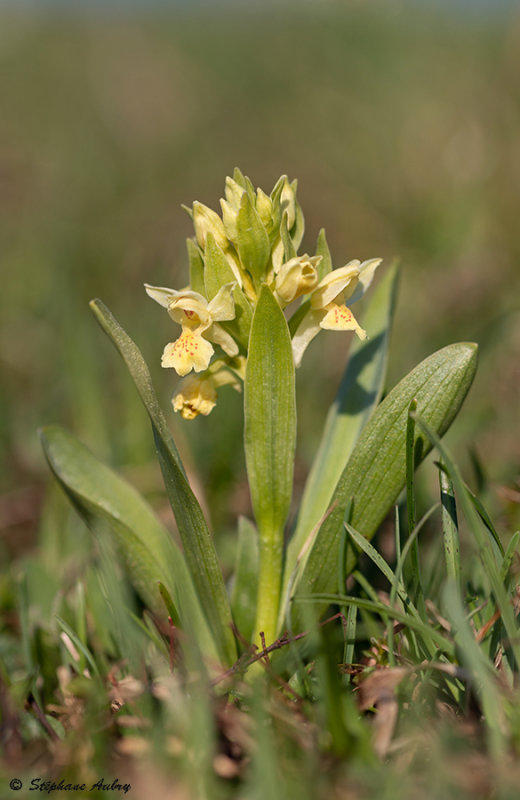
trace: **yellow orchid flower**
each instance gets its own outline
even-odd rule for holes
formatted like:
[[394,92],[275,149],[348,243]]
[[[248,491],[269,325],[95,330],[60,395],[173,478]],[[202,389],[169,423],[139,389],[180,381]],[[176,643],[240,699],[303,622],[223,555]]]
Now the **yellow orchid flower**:
[[336,330],[354,330],[362,340],[368,336],[358,323],[350,309],[351,305],[361,297],[370,285],[381,259],[371,259],[361,263],[357,260],[353,260],[343,267],[331,271],[321,281],[310,295],[310,309],[302,320],[293,338],[293,352],[296,366],[300,365],[303,354],[308,345],[321,329]]
[[164,368],[174,368],[180,376],[186,376],[193,368],[197,373],[207,369],[214,351],[211,341],[217,344],[230,356],[235,356],[238,352],[238,347],[235,341],[218,322],[234,319],[235,313],[233,294],[235,282],[231,282],[221,287],[216,296],[209,302],[200,294],[189,289],[178,291],[163,287],[152,286],[145,284],[146,291],[151,298],[167,309],[171,318],[183,327],[179,338],[165,346],[161,363]]
[[226,385],[230,385],[237,391],[241,391],[241,384],[239,378],[245,378],[245,364],[246,360],[243,356],[239,356],[233,360],[232,365],[222,360],[216,361],[203,375],[185,378],[180,384],[177,392],[172,401],[174,412],[180,412],[184,419],[190,420],[199,415],[208,416],[215,406],[217,399],[217,388]]
[[302,295],[310,292],[315,289],[318,283],[318,278],[317,267],[322,260],[322,256],[316,256],[310,257],[306,254],[304,255],[295,257],[280,266],[276,271],[276,276],[274,284],[274,292],[281,306],[287,305]]

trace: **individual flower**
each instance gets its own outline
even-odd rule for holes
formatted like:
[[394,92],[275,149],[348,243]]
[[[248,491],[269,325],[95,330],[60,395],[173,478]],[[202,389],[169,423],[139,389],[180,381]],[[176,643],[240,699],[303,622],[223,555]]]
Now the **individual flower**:
[[184,379],[181,383],[179,390],[172,400],[173,407],[175,412],[180,412],[184,419],[190,420],[201,414],[207,416],[216,405],[217,395],[211,376],[207,378],[189,377]]
[[200,294],[189,289],[178,291],[163,287],[156,287],[145,284],[146,291],[151,298],[167,309],[170,317],[182,327],[181,335],[177,340],[166,345],[163,352],[161,364],[166,368],[174,368],[180,376],[186,376],[193,368],[196,373],[207,369],[214,351],[211,341],[219,345],[230,356],[235,356],[238,352],[238,347],[234,340],[218,322],[233,320],[235,316],[233,293],[235,282],[231,282],[222,286],[210,303]]
[[295,257],[283,264],[278,268],[274,284],[274,292],[281,305],[287,305],[302,295],[310,292],[315,289],[318,283],[318,277],[317,268],[322,259],[321,255],[311,257],[306,254],[304,255]]
[[217,388],[228,384],[237,391],[241,391],[241,384],[240,379],[245,377],[245,360],[244,356],[238,356],[231,363],[223,360],[218,360],[200,376],[191,376],[181,381],[177,392],[172,400],[174,411],[179,412],[184,419],[190,420],[199,415],[207,416],[215,407],[217,399]]
[[293,350],[295,365],[299,366],[305,349],[321,329],[336,330],[354,330],[362,340],[368,336],[358,323],[350,309],[351,305],[361,297],[370,285],[381,259],[371,259],[361,263],[357,260],[353,260],[343,267],[333,270],[321,280],[310,296],[310,307],[300,323],[293,338]]

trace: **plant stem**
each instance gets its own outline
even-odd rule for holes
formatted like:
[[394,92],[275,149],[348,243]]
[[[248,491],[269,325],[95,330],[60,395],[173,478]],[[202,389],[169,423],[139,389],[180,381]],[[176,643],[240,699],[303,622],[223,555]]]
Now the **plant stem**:
[[270,530],[260,532],[259,545],[259,583],[256,621],[253,642],[260,646],[261,642],[260,634],[263,633],[266,645],[270,644],[275,640],[277,633],[277,622],[280,599],[283,552],[282,546],[283,538],[283,531]]

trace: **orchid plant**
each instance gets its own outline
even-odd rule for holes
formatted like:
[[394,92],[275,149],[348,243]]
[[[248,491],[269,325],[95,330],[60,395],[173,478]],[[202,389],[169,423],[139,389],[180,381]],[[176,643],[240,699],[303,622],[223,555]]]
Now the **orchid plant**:
[[[93,531],[102,537],[111,531],[129,576],[148,607],[160,615],[163,602],[175,624],[187,632],[208,663],[231,666],[246,643],[264,649],[288,630],[298,634],[309,619],[304,601],[343,592],[362,540],[370,540],[406,484],[407,464],[416,467],[433,445],[425,430],[441,437],[454,419],[471,384],[476,365],[476,346],[470,343],[451,344],[424,360],[381,400],[383,390],[396,283],[395,265],[385,270],[364,313],[363,328],[351,308],[370,288],[382,259],[353,260],[334,269],[324,230],[319,233],[315,254],[299,254],[304,232],[304,217],[297,199],[297,183],[282,176],[268,195],[237,170],[226,180],[220,215],[197,201],[189,211],[196,235],[188,241],[189,285],[181,290],[145,284],[147,294],[165,309],[176,327],[177,338],[165,345],[161,365],[174,370],[181,378],[173,396],[173,410],[187,420],[212,413],[223,386],[243,392],[245,454],[253,518],[238,520],[236,569],[231,583],[226,587],[209,527],[192,491],[166,419],[157,401],[147,366],[136,346],[100,300],[91,303],[95,316],[126,362],[152,423],[160,464],[182,543],[182,552],[142,498],[66,432],[56,426],[43,430],[43,444],[51,468]],[[301,363],[308,346],[322,329],[356,334],[336,400],[329,411],[323,436],[292,526],[287,529],[293,491],[296,420],[295,370]],[[411,407],[422,423],[416,428],[409,414]],[[346,530],[352,532],[351,547],[345,547]],[[326,600],[311,607],[323,612]]]

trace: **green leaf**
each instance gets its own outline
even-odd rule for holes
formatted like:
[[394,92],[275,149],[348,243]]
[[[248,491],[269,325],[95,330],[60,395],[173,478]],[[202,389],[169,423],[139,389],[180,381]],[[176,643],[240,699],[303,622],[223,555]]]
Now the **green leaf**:
[[40,431],[41,442],[49,466],[77,510],[95,535],[102,537],[110,533],[115,544],[117,552],[134,587],[148,607],[159,612],[161,608],[158,582],[164,583],[172,597],[183,628],[192,633],[202,651],[208,654],[215,654],[215,645],[202,613],[183,555],[166,529],[159,521],[150,507],[136,490],[97,458],[71,434],[59,426],[48,426]]
[[101,301],[95,299],[90,305],[97,320],[118,350],[129,370],[151,421],[156,447],[166,489],[176,520],[184,551],[185,558],[202,608],[217,643],[219,654],[224,662],[232,664],[236,656],[236,647],[230,626],[231,614],[227,595],[214,544],[201,509],[187,481],[179,456],[153,388],[149,371],[140,351]]
[[84,658],[90,667],[93,675],[100,680],[100,675],[98,667],[92,654],[72,628],[59,616],[55,617],[57,624],[68,637],[77,650]]
[[257,532],[255,527],[251,521],[244,517],[240,517],[238,525],[238,541],[235,567],[233,577],[233,586],[231,594],[231,604],[234,621],[239,632],[245,639],[250,640],[253,633],[255,618],[258,588],[258,561],[259,563]]
[[263,279],[270,254],[270,240],[248,193],[246,191],[242,197],[240,209],[237,216],[237,224],[238,234],[236,243],[240,259],[244,268],[248,271],[255,280],[259,282]]
[[233,180],[240,186],[245,189],[246,189],[246,180],[243,174],[239,168],[235,166],[233,173]]
[[[406,478],[406,433],[409,404],[416,397],[418,411],[436,433],[442,437],[455,418],[469,389],[475,373],[477,360],[477,345],[470,343],[457,343],[444,348],[423,361],[396,386],[378,407],[363,430],[331,498],[336,507],[322,525],[300,576],[296,592],[305,594],[327,592],[335,587],[337,570],[336,561],[345,508],[350,498],[354,501],[351,525],[367,539],[372,537],[404,487]],[[416,428],[414,450],[416,468],[431,449],[431,444],[426,436]],[[352,555],[347,566],[351,569],[355,560]]]
[[458,468],[425,413],[419,407],[416,416],[417,426],[421,429],[431,445],[435,446],[443,461],[443,465],[452,482],[459,501],[459,506],[466,519],[469,531],[473,536],[478,548],[479,556],[485,569],[495,601],[501,613],[501,622],[505,629],[516,665],[520,664],[520,643],[518,639],[518,626],[513,606],[509,595],[501,576],[501,562],[503,562],[504,553],[502,545],[498,548],[493,533],[487,526],[485,520],[479,514],[472,501],[471,494],[465,486]]
[[[303,212],[299,202],[295,199],[295,222],[291,230],[291,236],[296,250],[297,252],[302,241],[305,229],[305,224]],[[292,188],[296,197],[298,182],[296,179],[290,183]]]
[[325,230],[323,228],[319,231],[316,248],[316,256],[322,256],[322,259],[317,269],[319,278],[319,280],[323,279],[332,269],[332,262],[330,252],[326,238]]
[[284,528],[291,502],[296,430],[295,377],[290,335],[283,312],[268,287],[263,285],[253,318],[246,371],[244,396],[245,426],[244,438],[247,470],[253,508],[260,538],[260,579],[258,620],[267,638],[274,637],[280,590]]
[[287,223],[288,219],[286,210],[283,214],[280,229],[280,233],[284,249],[284,260],[287,261],[297,256],[297,251],[291,238],[288,230]]
[[333,593],[321,593],[310,595],[302,595],[295,598],[297,603],[308,603],[325,607],[331,604],[351,605],[379,615],[383,620],[392,619],[402,623],[404,627],[419,633],[425,638],[430,637],[434,642],[440,651],[445,653],[451,658],[455,658],[455,648],[446,635],[436,630],[418,618],[383,603],[368,599]]
[[204,278],[204,263],[199,249],[196,243],[193,239],[189,238],[186,240],[189,262],[189,283],[192,290],[206,297]]
[[[222,286],[237,280],[222,250],[216,243],[212,234],[208,233],[206,242],[205,261],[205,272],[204,276],[206,296],[208,300],[212,300]],[[233,293],[236,315],[235,320],[219,323],[247,350],[252,319],[251,307],[238,283]]]
[[446,581],[443,592],[443,614],[452,622],[458,657],[462,666],[465,666],[472,677],[474,688],[482,704],[483,718],[487,730],[488,744],[494,757],[501,758],[505,755],[507,744],[506,732],[507,722],[501,692],[492,660],[488,660],[476,640],[474,631],[467,618],[467,612],[463,605],[458,588],[452,581]]
[[297,524],[288,549],[286,575],[286,581],[294,568],[298,555],[310,532],[323,516],[330,505],[334,489],[346,465],[361,431],[371,415],[381,396],[386,370],[388,346],[393,315],[397,282],[397,269],[395,264],[387,272],[374,293],[363,320],[370,338],[362,341],[356,337],[352,343],[349,361],[335,400],[328,414],[320,445],[307,480],[298,516]]

